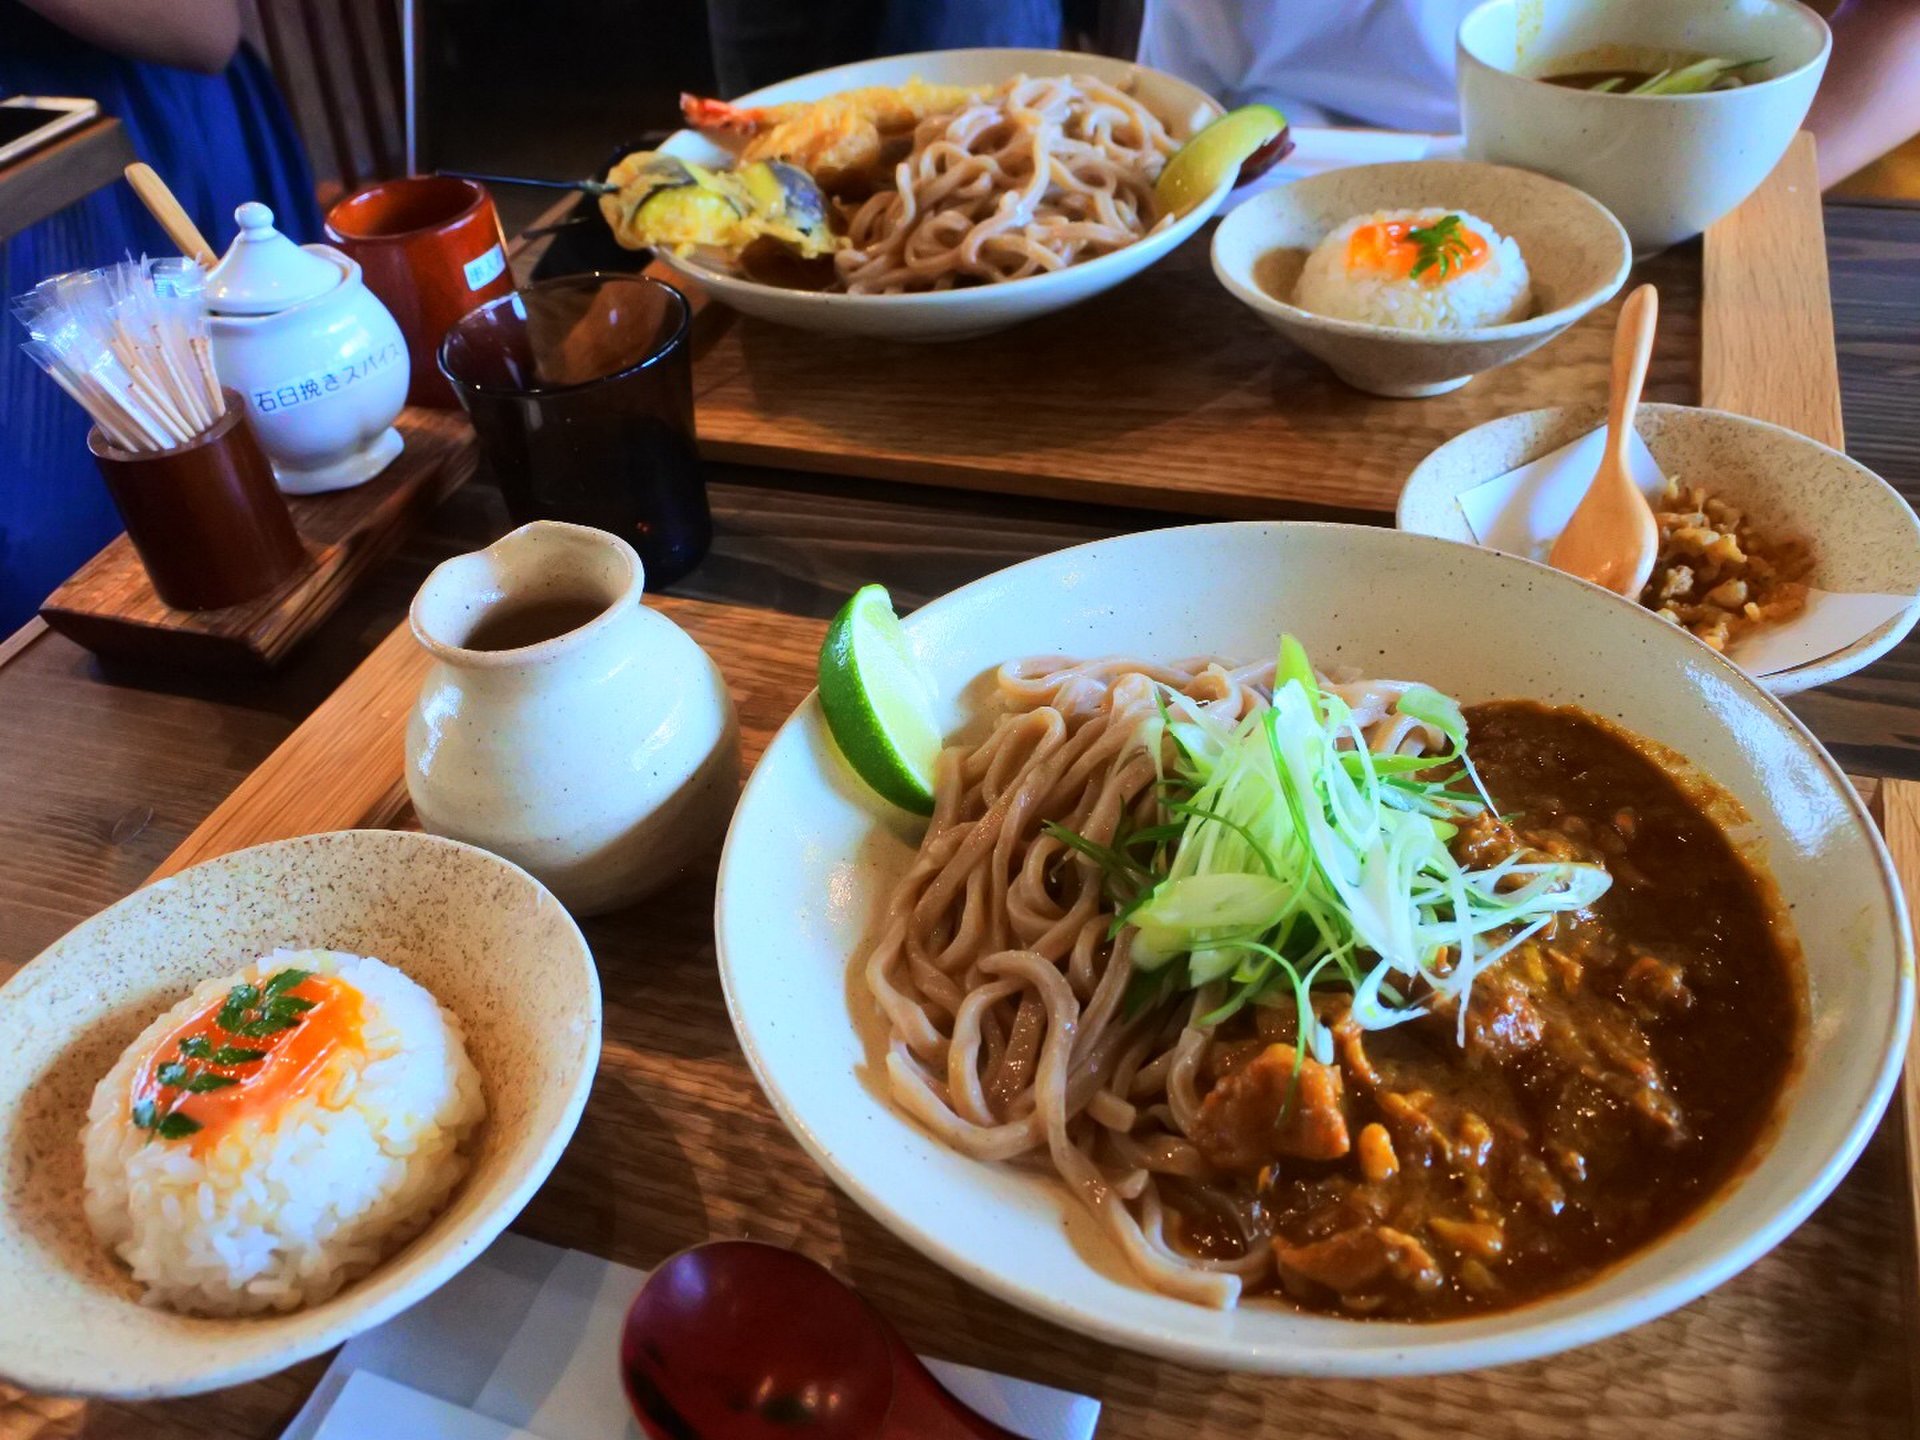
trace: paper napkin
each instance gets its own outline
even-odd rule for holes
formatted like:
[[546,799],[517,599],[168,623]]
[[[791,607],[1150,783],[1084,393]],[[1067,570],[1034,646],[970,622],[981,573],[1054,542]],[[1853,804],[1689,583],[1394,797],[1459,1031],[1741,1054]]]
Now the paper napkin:
[[[1541,561],[1572,516],[1598,466],[1605,443],[1604,428],[1589,433],[1539,459],[1461,493],[1456,500],[1475,538],[1484,546]],[[1888,594],[1842,594],[1811,588],[1805,610],[1794,619],[1741,636],[1730,648],[1727,656],[1753,675],[1771,675],[1817,660],[1847,646],[1904,611],[1912,602],[1911,597]],[[1663,491],[1666,477],[1637,431],[1629,440],[1628,473],[1651,500]]]
[[363,1369],[348,1376],[314,1435],[314,1440],[427,1440],[544,1440],[531,1432],[509,1426],[474,1411],[446,1402]]
[[487,1382],[564,1251],[510,1233],[501,1236],[487,1251],[440,1290],[390,1321],[346,1343],[284,1435],[282,1440],[317,1440],[321,1424],[353,1375],[363,1372],[402,1384],[457,1406],[468,1407]]
[[[627,1409],[616,1367],[620,1323],[646,1272],[508,1234],[433,1296],[344,1347],[282,1440],[632,1440],[642,1435]],[[928,1365],[963,1402],[1029,1440],[1091,1440],[1099,1414],[1099,1402],[1060,1390],[931,1359]]]

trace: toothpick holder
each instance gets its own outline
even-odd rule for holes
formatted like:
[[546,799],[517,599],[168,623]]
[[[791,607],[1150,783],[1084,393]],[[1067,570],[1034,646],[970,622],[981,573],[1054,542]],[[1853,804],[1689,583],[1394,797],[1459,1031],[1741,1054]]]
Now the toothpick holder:
[[189,611],[219,609],[251,599],[279,586],[304,569],[309,560],[268,462],[246,418],[243,397],[225,389],[226,411],[207,432],[174,449],[137,453],[115,446],[96,425],[87,442],[158,597],[171,607]]

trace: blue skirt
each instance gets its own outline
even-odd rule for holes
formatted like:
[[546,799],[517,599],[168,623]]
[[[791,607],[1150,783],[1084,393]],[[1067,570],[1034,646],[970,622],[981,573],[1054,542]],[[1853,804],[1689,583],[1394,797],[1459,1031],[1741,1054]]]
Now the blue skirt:
[[[233,209],[248,200],[261,200],[273,208],[279,228],[297,240],[319,239],[320,225],[311,175],[300,139],[264,63],[244,47],[222,74],[209,75],[124,59],[76,40],[11,0],[0,0],[0,92],[89,98],[126,127],[134,151],[165,179],[217,252],[234,234]],[[9,315],[0,347],[0,639],[32,615],[51,590],[122,528],[85,444],[90,421],[18,348],[26,334]],[[117,182],[0,244],[0,300],[9,300],[52,275],[148,254],[171,255],[176,250],[128,187]]]

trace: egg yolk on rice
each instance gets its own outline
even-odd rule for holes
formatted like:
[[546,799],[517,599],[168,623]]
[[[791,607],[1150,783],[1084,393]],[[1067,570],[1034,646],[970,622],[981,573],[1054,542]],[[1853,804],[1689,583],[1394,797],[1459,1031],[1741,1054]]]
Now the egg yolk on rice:
[[[1424,227],[1416,220],[1388,220],[1359,226],[1348,239],[1345,261],[1347,270],[1378,274],[1391,279],[1411,278],[1425,250],[1414,232]],[[1447,265],[1430,266],[1418,278],[1427,285],[1438,285],[1485,265],[1490,252],[1485,237],[1462,224],[1451,231],[1457,242]]]
[[[136,1108],[150,1103],[158,1115],[181,1114],[200,1127],[189,1137],[192,1150],[198,1154],[238,1122],[271,1114],[307,1091],[338,1056],[363,1049],[364,1014],[360,990],[336,977],[310,973],[283,992],[306,1005],[293,1024],[266,1034],[236,1033],[222,1028],[218,1020],[230,997],[217,998],[162,1039],[135,1074],[131,1099]],[[183,1058],[197,1055],[205,1057],[184,1065]]]

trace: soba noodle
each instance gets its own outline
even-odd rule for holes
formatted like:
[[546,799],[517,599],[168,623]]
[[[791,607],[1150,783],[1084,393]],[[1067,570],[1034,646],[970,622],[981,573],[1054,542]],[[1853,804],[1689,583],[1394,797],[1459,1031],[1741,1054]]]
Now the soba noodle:
[[1162,123],[1136,99],[1087,75],[1020,79],[956,112],[929,117],[915,129],[911,152],[895,166],[892,185],[883,185],[849,216],[846,247],[835,256],[837,278],[847,292],[873,294],[949,289],[957,285],[1006,281],[1050,271],[1130,245],[1156,227],[1152,183],[1175,145]]
[[[1209,1169],[1190,1137],[1212,1033],[1192,1023],[1219,1005],[1217,984],[1126,1018],[1132,931],[1111,935],[1113,916],[1096,863],[1044,829],[1052,821],[1099,845],[1110,844],[1120,823],[1157,824],[1156,758],[1141,738],[1165,685],[1229,722],[1268,704],[1274,665],[1240,666],[1204,659],[1160,665],[1127,658],[1074,663],[1052,658],[1009,664],[998,675],[1007,712],[978,746],[948,748],[939,759],[934,814],[917,857],[888,901],[863,972],[889,1036],[885,1065],[896,1101],[950,1146],[982,1161],[1044,1156],[1154,1288],[1220,1308],[1272,1273],[1271,1247],[1251,1242],[1242,1256],[1207,1258],[1182,1252],[1169,1240],[1164,1185],[1183,1184],[1187,1203],[1231,1207],[1244,1202],[1206,1185]],[[1418,722],[1393,712],[1405,683],[1374,681],[1324,687],[1343,697],[1375,752],[1422,753],[1443,743]]]

